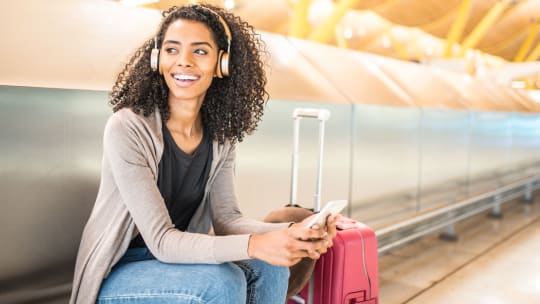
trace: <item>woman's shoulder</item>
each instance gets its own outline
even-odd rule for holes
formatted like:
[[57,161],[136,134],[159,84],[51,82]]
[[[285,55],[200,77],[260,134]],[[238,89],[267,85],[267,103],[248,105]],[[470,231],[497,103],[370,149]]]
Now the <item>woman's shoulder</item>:
[[134,131],[138,133],[140,131],[151,131],[154,135],[161,136],[161,121],[158,109],[157,111],[147,116],[137,113],[130,108],[126,107],[114,112],[109,118],[105,127],[106,131],[118,134],[128,135],[130,133]]
[[144,116],[139,114],[135,112],[130,108],[128,106],[117,111],[112,114],[109,120],[111,121],[128,122],[135,122],[139,121],[144,120]]
[[119,110],[113,113],[110,117],[107,124],[115,126],[121,126],[129,128],[132,127],[141,127],[145,128],[149,127],[153,130],[161,130],[161,121],[158,109],[153,113],[147,116],[137,113],[128,107]]
[[226,159],[232,158],[236,158],[236,147],[237,143],[233,141],[227,140],[226,139],[223,143],[219,143],[217,140],[213,140],[212,143],[213,151],[215,159],[216,158],[225,160]]

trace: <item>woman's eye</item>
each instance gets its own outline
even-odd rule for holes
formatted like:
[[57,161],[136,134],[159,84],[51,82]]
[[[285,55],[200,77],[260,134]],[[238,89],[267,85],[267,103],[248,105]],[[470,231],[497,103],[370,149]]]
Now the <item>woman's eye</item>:
[[166,48],[166,49],[165,51],[169,54],[174,54],[178,51],[174,48]]
[[195,49],[195,53],[199,55],[205,55],[209,53],[205,50],[201,49],[197,49],[196,51]]

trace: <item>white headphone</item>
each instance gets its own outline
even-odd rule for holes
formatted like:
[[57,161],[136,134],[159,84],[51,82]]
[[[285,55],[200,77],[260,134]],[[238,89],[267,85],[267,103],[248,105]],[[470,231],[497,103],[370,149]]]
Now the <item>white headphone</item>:
[[[218,63],[216,67],[216,76],[219,78],[223,78],[229,76],[230,49],[232,40],[232,36],[229,28],[226,22],[223,17],[216,12],[209,8],[201,5],[195,5],[198,7],[206,10],[218,18],[218,20],[224,29],[227,40],[227,51],[219,50],[218,57]],[[154,37],[154,47],[151,52],[150,65],[153,72],[158,71],[159,63],[159,50],[157,42],[157,37]]]

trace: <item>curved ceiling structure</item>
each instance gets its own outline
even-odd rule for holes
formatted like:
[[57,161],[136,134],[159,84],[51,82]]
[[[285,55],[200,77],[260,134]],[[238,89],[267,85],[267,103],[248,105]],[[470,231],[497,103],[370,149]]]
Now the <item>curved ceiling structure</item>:
[[[269,52],[267,70],[269,94],[277,100],[312,101],[347,104],[366,104],[407,107],[463,110],[540,112],[540,103],[535,103],[531,94],[523,90],[512,89],[509,85],[514,79],[540,71],[538,62],[506,64],[497,69],[469,66],[458,58],[427,62],[420,64],[374,54],[306,39],[310,35],[318,39],[325,36],[325,31],[310,29],[301,39],[259,30]],[[1,20],[5,47],[0,51],[0,85],[74,89],[109,90],[131,53],[142,42],[152,38],[160,18],[159,12],[138,7],[123,7],[111,1],[79,0],[57,0],[62,4],[54,7],[40,0],[31,0],[2,5],[3,18]],[[435,47],[439,38],[424,35],[420,29],[396,25],[372,11],[348,10],[346,15],[341,7],[332,22],[361,15],[369,21],[373,28],[360,28],[358,33],[370,38],[370,43],[358,43],[365,49],[377,50],[379,44],[399,45],[400,41],[413,41],[400,49],[401,55],[414,48],[414,43]],[[256,9],[258,0],[236,1],[236,10],[261,12]],[[352,41],[348,34],[341,37],[335,35],[330,37],[342,46]],[[265,10],[282,16],[292,12],[284,1],[285,8]],[[270,21],[290,23],[295,18],[266,18]],[[326,15],[319,21],[312,19],[313,24],[331,23]],[[363,4],[390,3],[386,1],[363,0]],[[302,35],[301,26],[291,25],[297,35]],[[460,67],[454,71],[446,67],[440,68],[444,63]],[[330,1],[330,9],[318,8],[319,12],[335,12]],[[20,45],[46,45],[42,48],[24,47]],[[25,18],[20,18],[18,12],[25,12]],[[70,37],[70,43],[65,44],[65,37]],[[378,24],[386,26],[380,31]],[[475,73],[462,73],[469,69]],[[395,0],[396,5],[405,1]],[[540,84],[540,77],[534,81]],[[281,29],[290,27],[279,25]]]
[[[524,92],[515,92],[514,86],[529,89],[540,89],[540,64],[535,63],[540,56],[540,0],[320,0],[215,0],[205,1],[183,0],[152,0],[143,7],[164,10],[176,5],[206,2],[229,9],[260,31],[270,40],[271,53],[280,55],[272,60],[273,74],[287,75],[287,82],[270,74],[270,89],[277,98],[291,98],[291,83],[301,85],[309,91],[298,97],[324,101],[330,98],[336,102],[360,101],[375,104],[430,107],[444,109],[465,109],[511,111],[539,111],[540,107]],[[338,56],[340,60],[327,63],[328,56]],[[326,75],[333,75],[328,83],[320,80]],[[146,0],[113,0],[119,2],[137,1],[139,5]],[[415,66],[405,61],[424,63]],[[437,68],[442,68],[449,73],[437,72]],[[277,92],[289,92],[282,96]],[[296,66],[291,68],[291,59]]]
[[[259,30],[283,34],[375,53],[386,56],[411,60],[427,60],[431,58],[440,58],[463,57],[468,49],[475,49],[508,62],[517,61],[533,61],[540,57],[540,51],[532,53],[540,41],[540,37],[537,33],[540,20],[540,0],[349,0],[334,1],[330,0],[213,0],[208,2],[231,9]],[[164,10],[174,5],[192,3],[198,1],[186,1],[161,0],[144,6]],[[446,48],[451,48],[451,52],[445,53]]]

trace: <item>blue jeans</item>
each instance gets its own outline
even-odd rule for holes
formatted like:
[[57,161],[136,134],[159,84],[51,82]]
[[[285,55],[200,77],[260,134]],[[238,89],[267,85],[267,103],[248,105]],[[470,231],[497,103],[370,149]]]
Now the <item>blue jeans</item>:
[[97,303],[168,303],[227,304],[246,303],[281,304],[285,303],[289,272],[289,268],[273,266],[259,260],[248,260],[231,263],[215,264],[169,264],[160,262],[145,248],[133,248],[128,250],[101,285]]

